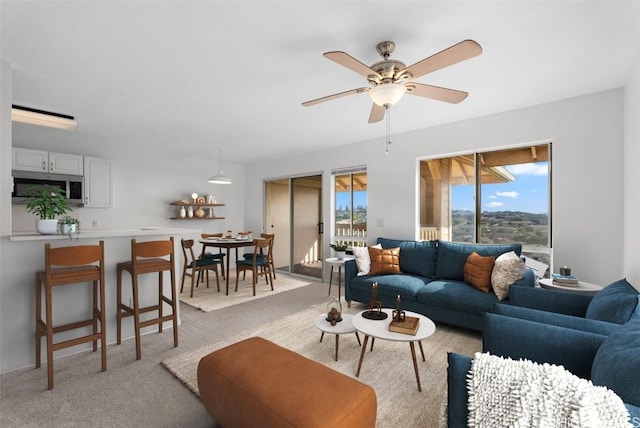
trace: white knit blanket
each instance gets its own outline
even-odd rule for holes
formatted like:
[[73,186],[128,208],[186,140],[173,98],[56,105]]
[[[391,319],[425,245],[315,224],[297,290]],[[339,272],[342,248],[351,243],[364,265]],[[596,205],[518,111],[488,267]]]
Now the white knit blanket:
[[468,426],[477,428],[514,427],[535,427],[544,428],[569,427],[573,428],[584,427],[630,427],[628,413],[621,399],[612,391],[605,387],[593,385],[590,381],[575,376],[561,366],[534,363],[528,360],[517,361],[491,355],[487,353],[476,353],[467,378],[468,400]]

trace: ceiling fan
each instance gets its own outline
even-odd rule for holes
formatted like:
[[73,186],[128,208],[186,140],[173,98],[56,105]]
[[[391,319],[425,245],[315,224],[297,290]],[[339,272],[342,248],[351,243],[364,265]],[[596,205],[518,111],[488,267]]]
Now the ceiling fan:
[[395,47],[395,43],[391,41],[385,41],[377,44],[377,52],[382,56],[383,60],[375,63],[370,67],[342,51],[332,51],[322,54],[327,58],[365,77],[371,86],[358,88],[304,102],[302,106],[310,106],[354,94],[367,92],[371,97],[373,104],[368,123],[374,123],[383,119],[387,108],[399,101],[404,93],[456,104],[462,101],[468,96],[467,92],[435,86],[414,82],[415,78],[468,59],[478,55],[482,52],[481,46],[473,40],[465,40],[407,67],[403,62],[389,58]]

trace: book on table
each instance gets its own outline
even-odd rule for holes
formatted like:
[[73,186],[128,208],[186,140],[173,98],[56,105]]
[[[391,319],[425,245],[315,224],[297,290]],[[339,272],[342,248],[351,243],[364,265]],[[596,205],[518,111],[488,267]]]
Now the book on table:
[[396,321],[392,320],[389,326],[389,331],[407,334],[416,335],[419,327],[419,318],[416,317],[406,316],[404,321]]
[[552,274],[552,280],[555,284],[562,285],[567,285],[571,286],[572,285],[576,286],[577,285],[579,281],[578,280],[575,276],[571,275],[567,275],[555,274],[556,273]]

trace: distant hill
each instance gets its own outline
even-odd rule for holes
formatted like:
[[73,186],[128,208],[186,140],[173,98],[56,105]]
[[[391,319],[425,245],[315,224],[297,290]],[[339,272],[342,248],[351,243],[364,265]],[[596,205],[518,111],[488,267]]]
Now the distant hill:
[[[549,218],[548,214],[541,214],[513,211],[498,211],[494,212],[483,212],[480,227],[480,243],[497,243],[520,242],[524,245],[531,246],[547,246],[549,239],[548,232]],[[452,210],[453,241],[467,242],[473,240],[474,230],[474,212],[463,210]]]

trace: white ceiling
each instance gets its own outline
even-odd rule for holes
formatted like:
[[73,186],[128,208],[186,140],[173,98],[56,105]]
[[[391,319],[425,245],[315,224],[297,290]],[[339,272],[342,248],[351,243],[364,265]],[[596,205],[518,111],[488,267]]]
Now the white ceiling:
[[381,60],[374,48],[379,41],[392,40],[397,45],[392,57],[409,65],[465,39],[475,39],[483,48],[482,55],[415,79],[419,82],[468,91],[470,96],[460,104],[454,105],[407,95],[393,108],[392,133],[398,133],[624,86],[640,46],[640,1],[312,1],[0,1],[1,34],[1,59],[13,64],[13,103],[73,115],[79,121],[75,131],[61,131],[14,123],[14,141],[59,140],[85,144],[108,144],[135,154],[153,151],[218,158],[218,146],[223,148],[226,161],[253,162],[376,138],[384,139],[385,123],[367,124],[371,103],[367,94],[354,95],[310,107],[302,107],[300,102],[367,85],[363,77],[321,56],[324,51],[343,50],[368,65]]

